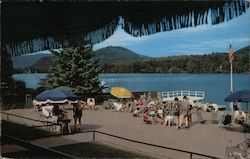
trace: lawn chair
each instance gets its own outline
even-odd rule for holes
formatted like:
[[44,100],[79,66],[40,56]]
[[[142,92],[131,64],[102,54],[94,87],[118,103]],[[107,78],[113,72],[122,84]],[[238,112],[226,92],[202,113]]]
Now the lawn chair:
[[144,114],[143,117],[143,121],[147,124],[152,124],[152,121],[151,121],[149,116],[146,114]]
[[221,116],[220,120],[220,124],[219,122],[220,126],[225,125],[230,126],[232,122],[232,115],[228,113],[223,113]]
[[219,122],[218,119],[217,112],[211,112],[211,123],[216,124],[220,123]]

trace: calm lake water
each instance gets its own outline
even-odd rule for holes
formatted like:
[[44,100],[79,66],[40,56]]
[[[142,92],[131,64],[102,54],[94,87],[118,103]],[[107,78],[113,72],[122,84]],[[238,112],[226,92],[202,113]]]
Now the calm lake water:
[[[102,74],[99,76],[100,80],[105,82],[105,83],[109,88],[106,90],[108,93],[111,87],[118,86],[125,87],[133,92],[156,91],[167,91],[182,90],[205,91],[205,102],[214,102],[218,104],[229,105],[223,101],[226,96],[230,94],[230,74],[156,74],[150,73],[148,74]],[[37,74],[16,74],[12,77],[17,80],[22,80],[26,82],[26,87],[33,88],[37,88],[39,85],[40,79],[45,79],[48,74],[42,73]],[[234,82],[234,91],[245,89],[250,89],[250,74],[233,74]]]

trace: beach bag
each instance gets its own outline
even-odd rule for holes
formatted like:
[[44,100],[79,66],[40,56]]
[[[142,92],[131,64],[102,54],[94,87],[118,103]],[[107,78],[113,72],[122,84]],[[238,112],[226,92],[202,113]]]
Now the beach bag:
[[187,109],[187,110],[189,113],[192,109],[192,105],[190,104],[188,104]]
[[175,113],[179,113],[180,109],[179,103],[175,102],[177,103],[174,103],[173,108],[173,112]]

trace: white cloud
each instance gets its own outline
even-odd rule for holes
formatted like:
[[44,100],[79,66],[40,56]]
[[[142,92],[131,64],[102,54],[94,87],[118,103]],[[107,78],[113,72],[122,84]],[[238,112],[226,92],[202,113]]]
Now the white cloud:
[[93,46],[95,50],[103,47],[110,46],[119,46],[127,48],[131,50],[148,56],[152,56],[156,57],[173,55],[180,54],[186,54],[220,52],[227,52],[229,48],[229,40],[231,40],[235,49],[236,50],[248,45],[250,45],[250,9],[248,9],[246,13],[242,15],[227,22],[215,25],[208,24],[195,27],[191,28],[187,28],[158,33],[147,36],[138,37],[134,37],[127,33],[119,27],[115,33],[109,38],[102,42]]

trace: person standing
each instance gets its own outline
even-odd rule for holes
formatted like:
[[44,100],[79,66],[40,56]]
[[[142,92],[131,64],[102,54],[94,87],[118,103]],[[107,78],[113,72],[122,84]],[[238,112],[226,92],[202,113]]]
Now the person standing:
[[187,98],[188,104],[187,112],[188,118],[188,126],[191,127],[192,125],[192,107],[191,103]]
[[[75,132],[78,131],[80,131],[81,125],[82,111],[84,106],[88,104],[87,103],[83,101],[79,100],[78,101],[76,104],[77,105],[73,107],[73,111],[74,123]],[[78,125],[77,123],[78,120]]]
[[184,96],[182,102],[181,103],[180,110],[180,114],[179,129],[182,125],[183,119],[185,119],[185,124],[187,129],[188,127],[188,111],[189,103],[186,96]]
[[179,123],[180,109],[180,103],[178,98],[177,97],[174,99],[173,108],[173,112],[176,122],[176,126],[179,130],[180,126],[179,128]]

